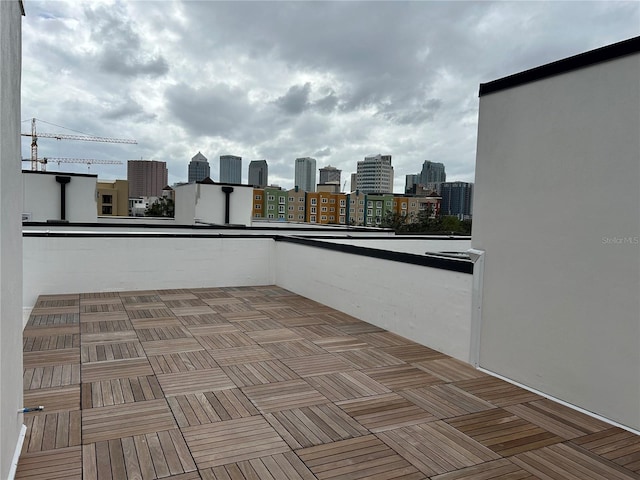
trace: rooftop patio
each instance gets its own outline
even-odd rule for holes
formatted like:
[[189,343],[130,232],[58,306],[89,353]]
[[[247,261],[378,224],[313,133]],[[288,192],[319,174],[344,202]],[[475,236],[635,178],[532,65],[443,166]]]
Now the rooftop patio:
[[213,288],[40,296],[24,331],[24,405],[45,405],[44,412],[24,414],[27,430],[16,478],[69,479],[314,479],[464,479],[479,478],[640,479],[640,438],[481,372],[461,362],[277,286]]

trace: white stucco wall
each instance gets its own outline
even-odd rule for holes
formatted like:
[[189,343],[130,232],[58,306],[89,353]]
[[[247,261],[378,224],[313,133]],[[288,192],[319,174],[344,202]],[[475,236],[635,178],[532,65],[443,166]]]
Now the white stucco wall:
[[276,275],[279,286],[334,308],[464,361],[469,361],[472,274],[468,274],[321,249],[284,242],[276,242]]
[[168,236],[147,238],[83,237],[24,237],[24,306],[31,309],[39,295],[46,294],[204,287],[209,286],[238,286],[275,284],[273,240],[268,238],[178,238]]
[[[222,190],[223,184],[188,184],[175,187],[175,218],[177,224],[186,225],[194,225],[196,219],[202,222],[222,225],[225,224],[225,194]],[[251,221],[253,194],[253,187],[233,185],[233,191],[230,196],[229,224],[251,226]]]
[[0,8],[0,122],[0,347],[0,478],[8,478],[22,425],[22,415],[18,415],[17,410],[22,407],[22,307],[20,299],[22,295],[22,252],[21,223],[20,137],[21,33],[21,9],[18,1],[0,1]]
[[97,200],[96,195],[97,175],[90,175],[70,174],[58,172],[22,172],[23,189],[22,198],[23,202],[22,213],[31,213],[31,222],[45,222],[49,220],[60,220],[61,208],[61,186],[56,180],[56,176],[70,176],[70,182],[65,185],[66,205],[66,219],[70,222],[97,222]]
[[640,430],[640,55],[635,54],[480,97],[480,108],[472,247],[485,251],[479,366],[632,428]]
[[327,239],[322,241],[346,244],[357,246],[421,255],[423,255],[427,252],[431,253],[446,252],[464,252],[471,247],[471,240],[469,236],[463,239],[435,238],[418,238],[396,237],[390,237],[385,239],[352,238],[338,239]]

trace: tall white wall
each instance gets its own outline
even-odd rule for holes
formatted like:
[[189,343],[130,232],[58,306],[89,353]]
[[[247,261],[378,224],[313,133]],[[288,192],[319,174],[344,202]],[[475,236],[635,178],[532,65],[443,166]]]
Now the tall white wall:
[[636,429],[640,427],[640,55],[636,54],[480,97],[480,108],[472,247],[485,251],[479,366]]
[[8,478],[22,423],[21,415],[17,415],[18,408],[22,407],[22,306],[20,300],[22,296],[22,252],[21,223],[20,138],[21,46],[21,9],[18,1],[1,1],[0,6],[0,204],[0,414],[0,478]]
[[[225,224],[225,194],[222,189],[224,185],[218,184],[188,184],[175,187],[175,218],[177,224],[186,225],[193,225],[196,219],[203,222],[221,225]],[[229,224],[250,226],[253,202],[253,187],[233,185],[233,191],[230,195]]]
[[179,238],[166,236],[146,238],[82,237],[24,237],[24,308],[32,308],[39,295],[46,294],[180,288],[193,288],[209,286],[233,286],[266,285],[275,284],[274,255],[273,240],[268,238]]
[[276,274],[278,285],[303,296],[307,297],[464,361],[469,361],[472,275],[468,274],[321,249],[284,242],[276,242]]
[[23,201],[22,213],[30,213],[32,222],[45,222],[49,220],[60,220],[61,208],[61,186],[56,180],[56,176],[70,176],[70,182],[65,185],[66,205],[66,219],[70,222],[89,222],[93,223],[97,221],[97,200],[96,195],[97,175],[89,175],[67,174],[58,172],[22,172],[22,197]]

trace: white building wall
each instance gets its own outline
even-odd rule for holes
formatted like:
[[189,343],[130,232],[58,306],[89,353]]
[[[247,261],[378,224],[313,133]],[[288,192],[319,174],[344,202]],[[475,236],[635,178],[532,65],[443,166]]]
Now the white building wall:
[[[196,223],[196,219],[201,222],[221,225],[225,224],[225,194],[222,189],[226,185],[218,184],[189,184],[175,187],[175,215],[176,223],[180,225],[191,225]],[[233,191],[230,195],[230,215],[229,220],[230,224],[250,226],[253,197],[253,187],[233,185]]]
[[0,1],[0,126],[0,352],[0,478],[7,479],[12,469],[12,460],[16,451],[22,425],[22,416],[16,413],[22,406],[22,308],[20,300],[22,296],[22,261],[21,214],[20,144],[21,26],[21,7],[18,1]]
[[445,270],[315,248],[284,242],[276,242],[276,276],[278,285],[291,291],[329,306],[464,361],[469,362],[472,275]]
[[56,176],[70,176],[70,182],[65,185],[66,205],[66,219],[70,222],[82,222],[95,223],[97,219],[97,175],[86,175],[57,172],[29,172],[22,172],[22,214],[30,214],[30,222],[45,222],[49,220],[60,220],[61,208],[61,186],[56,180]]
[[485,252],[479,362],[484,368],[635,429],[640,430],[640,144],[640,54],[631,55],[480,97],[480,108],[472,246]]

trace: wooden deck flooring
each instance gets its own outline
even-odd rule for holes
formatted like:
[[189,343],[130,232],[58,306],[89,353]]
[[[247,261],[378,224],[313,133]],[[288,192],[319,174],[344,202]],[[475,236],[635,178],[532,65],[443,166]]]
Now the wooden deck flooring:
[[23,333],[25,406],[45,405],[45,411],[23,415],[28,429],[17,471],[17,479],[148,480],[162,478],[178,480],[415,479],[449,480],[492,479],[640,479],[640,438],[490,376],[452,358],[275,286],[40,296]]

